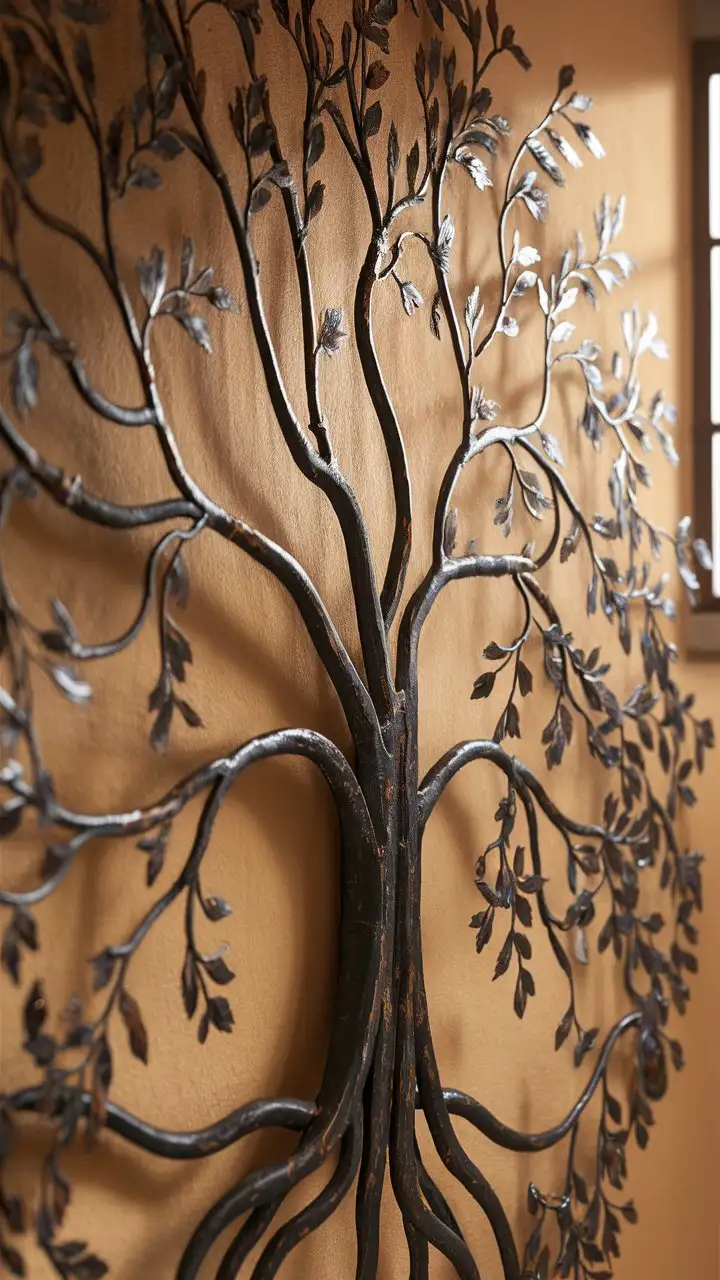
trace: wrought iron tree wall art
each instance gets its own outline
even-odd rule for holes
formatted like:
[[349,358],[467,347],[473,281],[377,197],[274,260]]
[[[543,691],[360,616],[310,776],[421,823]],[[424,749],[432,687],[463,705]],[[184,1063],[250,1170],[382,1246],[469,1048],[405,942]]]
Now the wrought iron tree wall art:
[[[0,64],[0,143],[4,164],[2,273],[24,300],[6,319],[2,516],[42,491],[76,520],[122,530],[168,524],[147,561],[142,609],[119,638],[86,644],[63,602],[53,599],[51,627],[23,615],[6,565],[0,577],[3,658],[1,835],[6,839],[35,817],[65,835],[46,849],[36,889],[3,892],[3,970],[18,984],[24,954],[39,947],[36,907],[53,893],[91,842],[105,835],[138,843],[147,855],[148,909],[127,937],[113,939],[91,962],[98,1007],[72,1002],[61,1025],[50,1020],[41,981],[28,989],[22,1035],[42,1080],[1,1099],[0,1154],[8,1156],[16,1111],[41,1111],[54,1132],[33,1217],[38,1243],[59,1276],[90,1280],[112,1269],[89,1245],[64,1238],[63,1218],[70,1195],[62,1152],[80,1130],[92,1143],[104,1125],[159,1157],[203,1158],[268,1125],[299,1133],[293,1156],[245,1176],[210,1207],[184,1249],[177,1280],[193,1280],[221,1231],[237,1223],[217,1280],[238,1276],[255,1245],[267,1241],[251,1275],[266,1280],[355,1188],[358,1280],[376,1276],[380,1249],[380,1204],[387,1173],[404,1222],[413,1280],[428,1276],[430,1250],[443,1254],[464,1280],[482,1272],[451,1206],[427,1170],[416,1139],[416,1112],[423,1112],[442,1163],[491,1223],[505,1279],[611,1276],[622,1221],[636,1218],[623,1192],[629,1140],[645,1146],[654,1103],[665,1093],[668,1057],[680,1068],[683,1050],[667,1029],[669,1006],[685,1011],[701,897],[700,854],[681,850],[675,830],[678,805],[694,803],[691,772],[701,770],[714,733],[672,676],[676,650],[663,631],[675,608],[651,563],[668,550],[691,596],[710,555],[685,518],[670,532],[646,515],[642,494],[652,478],[643,457],[656,443],[675,464],[674,412],[659,393],[645,399],[638,366],[668,354],[655,320],[631,308],[622,314],[622,352],[606,364],[596,342],[578,340],[574,316],[627,279],[634,263],[617,245],[624,204],[602,200],[592,250],[578,240],[549,271],[527,238],[548,213],[549,189],[604,149],[586,121],[591,104],[565,65],[545,116],[519,141],[493,106],[487,79],[504,57],[531,66],[510,25],[502,27],[494,0],[482,12],[467,0],[427,0],[414,61],[419,135],[402,155],[386,61],[396,7],[394,0],[357,0],[331,31],[308,0],[141,0],[138,28],[146,68],[124,106],[108,119],[91,52],[110,8],[106,0],[0,0],[4,56]],[[201,890],[201,869],[218,814],[235,780],[254,763],[284,754],[306,757],[324,774],[340,817],[342,906],[339,970],[326,1066],[317,1098],[252,1101],[198,1134],[159,1131],[112,1101],[112,1042],[124,1022],[133,1054],[145,1062],[153,1047],[132,989],[134,960],[154,924],[170,909],[184,911],[186,950],[178,960],[180,997],[199,1040],[234,1030],[225,956],[205,956],[196,941],[196,916],[220,921],[232,908]],[[178,716],[199,729],[200,715],[182,694],[191,650],[176,617],[189,591],[184,546],[200,537],[223,539],[267,569],[289,594],[334,687],[354,743],[351,759],[317,731],[288,727],[251,740],[189,774],[147,808],[103,814],[72,811],[55,792],[33,716],[33,686],[48,677],[72,704],[92,697],[85,666],[124,650],[156,619],[160,675],[149,697],[152,747],[162,753]],[[518,1133],[438,1075],[425,990],[419,916],[423,831],[451,778],[475,760],[504,778],[494,837],[477,863],[476,949],[506,984],[519,1019],[535,993],[531,959],[538,934],[548,943],[568,990],[567,1012],[552,1033],[558,1050],[569,1040],[582,1083],[572,1111],[546,1133]],[[229,322],[245,309],[262,364],[271,414],[298,469],[331,503],[344,541],[363,663],[353,662],[313,581],[291,554],[216,501],[188,472],[158,385],[163,327],[173,321],[210,354],[214,325]],[[419,587],[404,599],[413,514],[399,408],[391,402],[373,339],[373,299],[393,289],[411,324],[424,304],[434,337],[451,348],[462,406],[455,447],[437,496],[431,559]],[[475,741],[459,742],[419,779],[417,657],[422,628],[441,591],[453,580],[501,578],[522,604],[524,624],[515,638],[488,636],[472,698],[482,701],[508,681],[501,717]],[[112,502],[35,450],[31,429],[43,360],[60,362],[77,396],[104,422],[156,434],[166,469],[169,497],[150,504]],[[91,380],[73,339],[52,318],[21,243],[26,218],[74,244],[101,279],[104,303],[116,310],[143,389],[142,404],[116,404]],[[190,152],[217,195],[241,268],[244,296],[236,300],[196,258],[192,239],[149,251],[131,280],[121,270],[116,217],[122,202],[150,200],[182,152]],[[318,367],[354,342],[390,465],[395,531],[387,564],[374,564],[360,503],[340,468],[319,390]],[[371,229],[350,315],[335,307],[317,315],[311,279],[312,248],[331,174],[322,163],[327,130],[337,131],[368,207]],[[299,291],[307,418],[290,401],[267,324],[253,230],[271,197],[282,203]],[[595,824],[575,821],[517,755],[522,707],[540,678],[552,688],[556,708],[541,734],[549,769],[559,766],[572,735],[585,735],[590,756],[607,770],[608,795]],[[457,296],[446,177],[454,165],[482,192],[500,184],[498,296]],[[560,1187],[529,1187],[530,1235],[518,1246],[497,1193],[457,1139],[457,1115],[509,1152],[535,1152],[566,1142],[568,1174]],[[67,125],[95,156],[100,236],[96,241],[43,204],[35,185],[47,123]],[[581,650],[543,583],[545,567],[558,560],[584,584],[588,614],[604,613],[629,654],[636,616],[645,677],[626,701],[615,696],[599,648]],[[540,402],[532,421],[510,426],[483,383],[483,357],[491,345],[514,338],[531,303],[545,321]],[[537,522],[540,540],[498,555],[459,546],[454,491],[464,467],[481,468],[484,453],[505,458],[508,484],[488,514],[511,543],[516,508]],[[586,515],[566,478],[560,442],[548,429],[558,370],[574,369],[586,395],[578,429],[587,449],[608,453],[609,507]],[[212,68],[197,65],[192,38],[212,7],[237,38],[238,87],[229,108],[236,154],[222,156],[203,107]],[[602,919],[598,949],[611,948],[624,975],[628,1010],[606,1034],[582,1024],[575,996],[575,962],[587,960],[585,925]],[[284,148],[256,43],[263,21],[276,24],[307,91],[301,157]],[[15,1237],[28,1217],[5,1167],[0,1198],[0,1260],[11,1275],[27,1274]],[[562,916],[550,909],[539,820],[549,820],[565,853],[569,902]],[[329,1162],[328,1184],[279,1228],[273,1222],[290,1190]],[[586,1106],[601,1097],[593,1178],[582,1176],[576,1157]],[[435,275],[435,297],[423,299],[403,260],[411,240],[424,245]],[[615,1047],[633,1040],[635,1067],[622,1103],[607,1087]],[[661,881],[675,919],[668,945],[661,914],[642,912],[642,878]],[[190,849],[173,848],[173,819],[197,795],[205,801]],[[531,633],[542,638],[542,670],[533,671],[525,647]],[[645,762],[658,752],[662,790]],[[405,222],[411,208],[426,218],[422,230]]]

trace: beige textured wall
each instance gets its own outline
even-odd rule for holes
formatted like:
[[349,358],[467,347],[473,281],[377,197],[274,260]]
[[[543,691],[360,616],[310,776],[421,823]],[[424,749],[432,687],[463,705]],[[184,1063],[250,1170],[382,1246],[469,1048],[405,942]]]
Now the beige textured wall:
[[[182,1015],[178,986],[183,944],[180,911],[170,912],[146,943],[129,981],[151,1029],[151,1068],[129,1058],[121,1028],[114,1032],[118,1100],[158,1124],[181,1128],[207,1123],[250,1097],[275,1092],[312,1096],[319,1079],[332,985],[337,879],[332,821],[322,788],[308,767],[273,762],[241,780],[217,827],[203,883],[233,901],[234,916],[207,932],[207,943],[226,937],[239,973],[232,996],[237,1031],[199,1048]],[[604,189],[630,196],[624,245],[644,266],[626,296],[656,310],[675,357],[661,372],[667,393],[681,404],[680,444],[687,459],[690,439],[689,211],[687,190],[688,52],[682,0],[554,0],[552,6],[509,0],[502,7],[535,63],[529,78],[507,62],[493,80],[497,105],[521,132],[542,115],[560,63],[575,61],[580,86],[598,99],[593,122],[609,153],[553,196],[555,220],[535,243],[555,253],[577,224],[592,235],[592,210]],[[196,655],[187,694],[205,719],[205,731],[178,730],[169,756],[158,760],[143,743],[157,656],[152,628],[132,652],[93,670],[94,708],[71,712],[48,692],[39,701],[39,720],[60,795],[87,809],[146,803],[184,771],[254,734],[284,724],[308,724],[342,738],[339,714],[290,604],[262,571],[211,538],[202,538],[188,555],[193,591],[186,621]],[[478,901],[473,885],[474,857],[493,835],[487,812],[499,793],[494,779],[470,770],[447,794],[428,831],[423,924],[433,1025],[444,1081],[475,1093],[512,1124],[542,1128],[563,1114],[579,1087],[567,1051],[553,1055],[551,1030],[565,1007],[564,990],[538,938],[535,965],[539,993],[521,1026],[512,1014],[508,984],[489,985],[490,958],[477,959],[467,922]],[[245,314],[215,321],[216,356],[210,362],[179,333],[167,334],[158,357],[161,387],[188,464],[208,491],[290,547],[307,565],[354,645],[338,536],[325,503],[294,472],[269,412]],[[631,1184],[642,1226],[626,1231],[618,1280],[710,1280],[717,1268],[717,1121],[710,1101],[720,1059],[713,978],[718,950],[709,925],[704,932],[702,969],[684,1028],[688,1067],[672,1084],[646,1155],[633,1151]],[[68,1162],[77,1188],[67,1235],[90,1239],[111,1262],[115,1280],[170,1280],[190,1230],[207,1205],[245,1170],[290,1148],[283,1136],[253,1137],[211,1162],[172,1167],[103,1137],[101,1155],[73,1152]],[[118,633],[135,609],[149,538],[78,528],[44,502],[16,519],[7,535],[16,590],[38,619],[45,596],[60,595],[89,639]],[[447,350],[429,338],[425,315],[406,320],[391,290],[378,301],[380,350],[406,435],[418,505],[412,580],[426,567],[431,499],[455,441],[458,399]],[[116,842],[91,849],[40,917],[44,951],[24,972],[45,974],[55,1007],[87,983],[85,957],[124,935],[147,903],[142,856]],[[489,731],[492,713],[467,699],[488,635],[510,634],[516,608],[497,587],[468,583],[449,589],[428,625],[421,656],[422,762],[429,764],[453,741]],[[95,424],[49,367],[31,437],[90,486],[120,500],[147,499],[169,492],[151,437]],[[200,259],[214,262],[224,283],[239,292],[240,278],[213,194],[186,156],[175,167],[166,198],[134,193],[120,219],[127,273],[137,256],[192,229]],[[49,307],[75,337],[93,375],[112,395],[132,397],[132,377],[93,280],[72,251],[47,238],[31,243]],[[339,457],[363,499],[378,559],[387,554],[389,491],[377,433],[351,350],[323,370],[323,394]],[[349,167],[332,146],[321,175],[338,187],[310,240],[318,307],[348,304],[369,228]],[[266,305],[292,395],[301,396],[294,280],[277,199],[266,212],[260,250]],[[490,198],[480,197],[460,176],[455,183],[457,298],[479,281],[488,295],[497,281]],[[534,1162],[496,1152],[470,1131],[462,1134],[520,1225],[528,1178],[551,1188],[563,1176],[561,1153]],[[296,1280],[335,1280],[353,1274],[353,1213],[350,1199],[329,1226],[301,1246],[285,1271]],[[516,422],[537,396],[535,323],[522,346],[504,352],[487,370],[486,387]],[[578,816],[597,814],[604,783],[575,748],[551,788]],[[596,462],[572,426],[577,397],[565,387],[552,412],[585,502],[594,503]],[[66,150],[45,180],[48,198],[92,225],[81,154]],[[211,111],[223,130],[224,106],[235,82],[222,18],[211,10],[201,56],[218,71]],[[619,999],[607,955],[579,979],[586,1024],[611,1021]],[[462,482],[461,538],[488,539],[493,467]],[[294,127],[297,106],[286,46],[275,40],[264,52],[283,128]],[[713,760],[685,839],[714,854],[717,763]],[[131,22],[118,19],[98,47],[114,84],[135,56]],[[414,106],[410,76],[396,50],[387,97],[409,142]],[[397,1280],[408,1268],[397,1210],[388,1204],[380,1278]],[[682,505],[684,480],[658,460],[652,508],[670,524]],[[4,992],[3,1078],[25,1079],[25,1059],[16,1046],[17,999]],[[717,663],[685,666],[685,681],[720,713]],[[571,571],[551,579],[571,625],[588,638]],[[498,1274],[487,1230],[457,1193],[468,1236],[487,1256],[486,1280]],[[196,805],[175,826],[169,862],[178,865],[198,814]],[[720,907],[720,874],[712,855],[706,869],[708,917]],[[587,327],[614,343],[619,300]],[[525,713],[528,759],[536,763],[541,710]],[[33,878],[3,849],[3,881],[20,886]],[[33,1159],[14,1164],[18,1184],[33,1195]],[[413,280],[430,292],[428,267],[412,253]],[[396,28],[414,49],[413,24],[404,17]],[[49,1280],[46,1265],[32,1257],[32,1280]],[[37,1159],[43,1140],[28,1133],[26,1152]],[[341,5],[322,8],[334,30]],[[557,870],[558,849],[548,840],[548,866]],[[436,1257],[433,1280],[450,1273]],[[593,1130],[584,1138],[590,1168]]]

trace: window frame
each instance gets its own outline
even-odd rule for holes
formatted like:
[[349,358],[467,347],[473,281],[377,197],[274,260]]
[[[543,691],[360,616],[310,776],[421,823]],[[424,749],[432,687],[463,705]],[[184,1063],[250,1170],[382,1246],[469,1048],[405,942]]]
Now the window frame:
[[[693,344],[693,474],[694,522],[696,533],[713,548],[713,512],[712,473],[708,482],[713,436],[720,433],[720,424],[713,425],[711,418],[711,247],[720,245],[720,239],[712,238],[710,225],[709,106],[708,89],[710,77],[720,73],[720,37],[694,40],[692,49],[692,246],[694,339]],[[710,647],[720,650],[720,598],[713,595],[710,575],[704,574],[692,622],[701,623],[703,615],[711,615],[705,620],[711,625],[693,629],[701,648]],[[701,643],[703,635],[708,643]]]

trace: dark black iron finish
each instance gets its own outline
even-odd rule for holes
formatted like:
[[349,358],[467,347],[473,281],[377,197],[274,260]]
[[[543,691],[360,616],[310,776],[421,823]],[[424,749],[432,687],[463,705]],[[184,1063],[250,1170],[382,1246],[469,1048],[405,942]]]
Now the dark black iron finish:
[[[640,493],[651,480],[642,453],[656,440],[673,463],[672,410],[658,392],[646,406],[637,375],[642,355],[666,356],[654,317],[623,314],[624,353],[606,369],[594,342],[575,343],[567,312],[620,284],[634,265],[615,245],[624,210],[605,199],[596,215],[597,250],[589,254],[581,238],[545,278],[520,230],[547,215],[546,180],[559,185],[584,152],[603,155],[567,65],[544,119],[521,140],[508,170],[499,222],[500,295],[484,315],[477,288],[459,306],[450,273],[454,224],[445,207],[445,177],[453,164],[482,192],[511,127],[493,108],[485,77],[502,54],[530,66],[511,26],[500,27],[495,0],[481,12],[467,0],[424,0],[435,33],[414,57],[422,133],[401,164],[397,129],[390,120],[385,145],[376,139],[388,117],[385,62],[396,0],[359,0],[334,34],[314,15],[312,0],[274,0],[267,14],[252,0],[141,0],[146,72],[127,109],[106,120],[90,40],[108,15],[109,0],[1,0],[0,143],[5,169],[1,271],[24,300],[7,321],[10,395],[0,414],[0,434],[13,463],[2,478],[1,517],[40,489],[77,519],[120,530],[173,522],[148,559],[143,606],[124,636],[86,646],[62,602],[53,602],[53,628],[41,629],[22,614],[5,573],[0,576],[4,662],[0,835],[10,836],[31,811],[68,836],[47,851],[41,881],[32,892],[0,892],[8,917],[1,950],[5,971],[18,982],[22,950],[38,946],[34,907],[53,893],[83,848],[99,835],[140,839],[150,887],[161,872],[174,818],[195,795],[206,798],[185,864],[129,935],[92,959],[95,987],[110,992],[98,1017],[72,1003],[61,1036],[49,1034],[43,986],[35,982],[25,1004],[25,1047],[43,1073],[42,1083],[4,1098],[0,1112],[1,1155],[13,1144],[13,1111],[44,1112],[55,1138],[43,1165],[36,1237],[60,1277],[94,1280],[108,1267],[87,1245],[63,1241],[61,1227],[70,1189],[60,1169],[63,1150],[81,1126],[91,1141],[104,1125],[143,1149],[177,1160],[210,1155],[263,1126],[281,1126],[301,1133],[292,1156],[245,1176],[211,1207],[184,1250],[177,1280],[194,1280],[219,1232],[244,1218],[216,1276],[236,1277],[253,1246],[267,1237],[253,1280],[270,1280],[297,1243],[328,1218],[356,1183],[357,1280],[372,1280],[378,1269],[380,1206],[387,1166],[406,1229],[412,1280],[427,1280],[430,1248],[445,1254],[462,1280],[478,1280],[480,1268],[451,1208],[425,1167],[415,1135],[416,1109],[422,1109],[441,1160],[490,1221],[506,1280],[554,1275],[599,1280],[611,1274],[621,1221],[636,1217],[621,1195],[629,1137],[645,1146],[654,1101],[665,1092],[667,1053],[679,1068],[683,1051],[666,1029],[669,1006],[685,1009],[701,898],[699,853],[680,851],[674,827],[678,804],[695,802],[689,779],[713,743],[713,731],[671,676],[676,652],[662,631],[674,608],[645,557],[671,548],[690,594],[699,587],[689,555],[708,568],[707,546],[691,540],[689,518],[667,533],[645,515]],[[201,1039],[233,1028],[232,1006],[214,990],[234,977],[222,955],[204,956],[195,944],[195,912],[220,920],[231,907],[200,892],[200,871],[217,814],[236,777],[257,761],[288,754],[305,756],[322,771],[336,804],[341,828],[341,959],[325,1073],[317,1099],[255,1101],[197,1134],[159,1131],[108,1100],[113,1063],[106,1029],[116,1015],[125,1022],[133,1053],[147,1061],[148,1035],[126,979],[145,936],[174,901],[184,906],[187,943],[181,981],[183,1004]],[[256,739],[194,771],[149,808],[102,816],[70,811],[54,793],[32,716],[32,681],[45,675],[74,703],[92,696],[78,666],[125,649],[154,613],[159,620],[160,677],[150,696],[152,747],[165,750],[174,714],[197,727],[199,715],[178,693],[191,650],[171,612],[187,595],[184,544],[214,533],[263,565],[289,591],[340,701],[354,742],[353,763],[316,731],[288,728]],[[114,229],[117,203],[161,185],[161,168],[186,149],[204,169],[232,234],[273,413],[297,467],[330,501],[344,538],[363,662],[353,663],[311,578],[288,552],[213,500],[188,473],[154,376],[156,324],[172,319],[209,352],[212,334],[201,305],[232,313],[234,300],[196,260],[188,237],[176,262],[158,247],[137,265],[142,303],[134,304],[120,269]],[[507,790],[495,816],[498,834],[476,865],[483,908],[472,920],[480,953],[501,928],[495,978],[515,967],[514,1008],[520,1018],[534,993],[529,926],[545,934],[568,987],[569,1006],[554,1035],[557,1049],[574,1034],[576,1067],[594,1050],[598,1029],[580,1024],[567,936],[579,961],[587,962],[586,927],[605,904],[599,949],[611,946],[623,969],[630,1009],[608,1033],[577,1104],[552,1129],[535,1135],[513,1131],[468,1095],[442,1086],[432,1042],[420,940],[421,845],[425,825],[451,777],[475,760],[501,772]],[[347,337],[340,308],[316,317],[308,258],[326,189],[315,175],[328,127],[336,129],[366,197],[372,230],[353,301],[353,336],[389,462],[396,510],[388,566],[377,576],[360,505],[338,464],[318,385],[318,361],[336,354]],[[402,435],[373,342],[373,302],[377,288],[395,288],[409,317],[424,301],[402,269],[404,247],[414,236],[433,261],[437,291],[429,309],[432,332],[453,351],[462,402],[461,436],[437,496],[431,567],[399,616],[396,675],[392,674],[388,633],[401,603],[411,541],[411,496]],[[507,667],[512,687],[492,737],[457,744],[419,781],[417,658],[423,623],[447,582],[489,576],[506,579],[523,603],[524,625],[512,643],[488,642],[472,696],[483,700]],[[21,426],[40,395],[38,349],[62,364],[75,391],[101,420],[157,435],[174,494],[160,503],[122,506],[93,493],[35,450]],[[22,253],[20,223],[27,217],[75,245],[102,278],[107,304],[117,308],[144,393],[141,405],[119,406],[91,383],[79,352],[48,311]],[[590,752],[612,779],[600,822],[573,822],[505,743],[520,736],[519,706],[534,682],[522,653],[531,631],[538,634],[556,709],[543,733],[548,767],[558,766],[573,732],[585,731]],[[251,228],[274,192],[284,206],[300,296],[308,427],[290,403],[267,326]],[[607,684],[608,665],[577,647],[541,582],[544,565],[579,552],[589,565],[588,614],[600,607],[630,652],[630,612],[640,615],[644,681],[621,703]],[[569,1138],[566,1181],[556,1194],[528,1188],[535,1224],[521,1260],[502,1204],[455,1134],[456,1115],[508,1151],[533,1153]],[[553,525],[546,546],[504,554],[459,553],[453,493],[461,471],[490,450],[508,459],[508,486],[495,503],[494,523],[509,537],[517,505]],[[498,407],[480,388],[477,370],[489,345],[516,336],[522,296],[535,298],[545,316],[545,358],[538,414],[524,425],[498,424]],[[50,119],[84,134],[96,159],[102,233],[98,243],[43,205],[32,181],[42,162],[42,131]],[[609,514],[584,515],[565,480],[560,444],[544,427],[559,367],[579,373],[587,395],[579,425],[594,447],[611,446]],[[237,38],[243,78],[229,112],[247,183],[238,191],[204,114],[205,72],[194,59],[193,31],[213,7]],[[293,175],[273,121],[270,87],[258,67],[256,43],[263,17],[278,23],[307,86],[302,163]],[[538,818],[554,827],[566,853],[570,904],[561,917],[547,903]],[[641,911],[639,881],[652,868],[675,903],[675,933],[668,952],[660,948],[661,915]],[[326,1187],[279,1230],[272,1223],[290,1189],[338,1154]],[[1,1203],[0,1259],[12,1275],[26,1272],[9,1233],[22,1227],[23,1207],[4,1182]],[[626,1103],[609,1094],[607,1073],[617,1043],[632,1035],[637,1063]],[[577,1168],[579,1127],[587,1104],[601,1093],[593,1180],[588,1184]],[[426,230],[398,229],[406,209],[424,205],[430,213]],[[529,852],[513,847],[520,818]],[[646,771],[646,754],[657,749],[661,769]]]

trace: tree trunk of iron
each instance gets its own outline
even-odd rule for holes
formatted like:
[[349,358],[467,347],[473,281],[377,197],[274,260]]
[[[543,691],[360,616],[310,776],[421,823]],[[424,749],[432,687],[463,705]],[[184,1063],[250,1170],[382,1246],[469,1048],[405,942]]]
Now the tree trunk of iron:
[[[372,787],[376,797],[378,772],[382,779],[383,837],[382,901],[380,918],[382,991],[376,1042],[364,1094],[364,1144],[356,1204],[358,1251],[356,1280],[375,1280],[379,1262],[380,1206],[387,1164],[395,1197],[402,1212],[410,1259],[410,1280],[428,1280],[430,1245],[450,1260],[461,1280],[480,1280],[479,1271],[448,1204],[425,1170],[416,1140],[416,1099],[419,1094],[435,1146],[443,1162],[489,1219],[495,1235],[505,1280],[518,1280],[520,1268],[513,1236],[499,1200],[458,1142],[444,1100],[430,1029],[421,955],[421,837],[419,815],[418,738],[416,655],[411,639],[406,656],[406,677],[397,696],[390,737],[391,753],[384,769],[377,769]],[[362,785],[366,762],[357,760]]]

